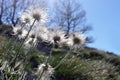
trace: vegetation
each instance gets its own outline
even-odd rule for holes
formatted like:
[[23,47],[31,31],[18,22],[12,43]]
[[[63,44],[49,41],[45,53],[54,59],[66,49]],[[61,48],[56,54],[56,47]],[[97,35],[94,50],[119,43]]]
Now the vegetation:
[[[52,77],[53,80],[55,79],[56,80],[119,80],[120,78],[120,57],[116,55],[113,53],[103,51],[95,49],[96,48],[85,47],[85,49],[81,51],[77,55],[74,53],[68,56],[64,61],[59,67],[55,69],[54,75]],[[38,51],[34,48],[31,48],[28,52],[27,58],[25,54],[26,52],[26,51],[23,47],[20,51],[20,54],[18,58],[16,60],[14,64],[14,61],[11,65],[7,66],[7,64],[11,64],[8,62],[11,61],[14,57],[16,53],[20,46],[19,44],[20,44],[19,42],[15,42],[14,39],[5,37],[5,36],[0,35],[0,72],[1,80],[3,76],[6,77],[4,75],[8,75],[7,76],[10,80],[14,80],[18,80],[18,77],[22,75],[18,73],[24,73],[19,71],[23,69],[25,69],[22,71],[25,71],[27,75],[26,79],[30,79],[29,80],[36,77],[36,68],[37,68],[39,63],[41,63],[45,61],[47,57],[47,55],[44,55]],[[53,49],[53,55],[51,59],[50,60],[50,65],[54,67],[55,66],[59,63],[59,62],[64,56],[65,55],[61,49]],[[23,60],[26,59],[23,63],[22,59]],[[6,64],[6,69],[4,69]],[[3,69],[7,71],[2,71]],[[12,68],[14,65],[14,69]],[[12,75],[12,78],[10,79],[10,78]],[[3,75],[2,75],[3,73],[5,74]]]
[[[86,43],[90,43],[94,41],[93,40],[92,37],[85,36],[85,32],[92,30],[90,26],[86,25],[85,20],[85,11],[81,9],[81,5],[78,4],[71,0],[67,2],[67,3],[61,0],[61,3],[58,2],[56,6],[60,6],[55,10],[57,11],[53,17],[55,17],[56,18],[47,19],[52,16],[48,16],[48,8],[43,4],[41,4],[45,1],[41,2],[41,0],[40,1],[41,5],[39,5],[39,2],[35,1],[33,4],[32,0],[25,0],[27,1],[21,0],[19,1],[15,0],[11,0],[9,5],[7,5],[9,1],[5,0],[1,0],[0,3],[1,4],[0,9],[0,64],[0,80],[119,80],[120,78],[120,57],[116,55],[113,53],[103,51],[92,48],[86,46]],[[52,29],[48,27],[52,26],[56,26],[60,26],[60,27],[56,29],[56,28]],[[22,6],[24,5],[29,5],[27,6]],[[18,12],[20,13],[18,16]],[[51,22],[48,21],[53,21]]]

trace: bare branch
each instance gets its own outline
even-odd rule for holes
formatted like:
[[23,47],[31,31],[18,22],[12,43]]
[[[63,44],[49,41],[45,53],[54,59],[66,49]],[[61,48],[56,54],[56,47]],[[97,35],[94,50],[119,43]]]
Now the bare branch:
[[87,37],[86,39],[86,43],[93,43],[94,41],[93,37]]
[[84,26],[81,30],[80,28],[80,32],[85,33],[92,30],[92,27],[89,25]]
[[68,0],[67,2],[63,0],[59,0],[59,2],[57,3],[55,3],[55,14],[53,18],[54,23],[53,21],[53,23],[59,26],[61,26],[65,31],[66,29],[66,33],[68,34],[72,31],[75,31],[78,26],[80,26],[80,24],[83,24],[85,20],[85,16],[86,14],[84,10],[82,9],[81,4],[76,3],[75,0]]

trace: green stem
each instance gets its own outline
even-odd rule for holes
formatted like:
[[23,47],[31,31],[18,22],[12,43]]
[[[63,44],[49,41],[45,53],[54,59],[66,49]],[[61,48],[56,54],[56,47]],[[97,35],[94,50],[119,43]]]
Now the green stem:
[[25,40],[27,39],[29,35],[31,30],[32,30],[32,28],[36,21],[36,19],[35,19],[32,25],[31,25],[29,30],[24,40],[21,44],[15,56],[11,61],[10,64],[17,59],[18,55],[19,57],[20,51],[21,49],[24,44]]
[[53,68],[56,69],[64,62],[64,60],[70,55],[71,51],[72,50],[68,51],[64,57],[65,58],[61,58],[63,59]]
[[49,62],[52,55],[53,50],[55,46],[53,43],[53,47],[52,47],[49,55],[46,61],[45,65],[47,65],[48,61]]
[[[45,68],[47,66],[49,62],[52,55],[53,49],[55,45],[53,43],[53,46],[47,59],[45,63]],[[40,80],[45,70],[44,67],[42,72],[43,73],[41,73],[39,78],[37,79]]]
[[41,79],[44,72],[45,71],[43,67],[43,71],[42,72],[38,78],[38,80],[40,80]]

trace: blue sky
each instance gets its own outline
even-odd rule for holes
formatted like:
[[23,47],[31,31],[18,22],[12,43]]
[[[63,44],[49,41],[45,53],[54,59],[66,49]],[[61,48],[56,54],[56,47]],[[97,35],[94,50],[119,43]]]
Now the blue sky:
[[[86,11],[87,15],[86,13],[87,22],[88,24],[92,24],[93,28],[93,31],[89,32],[89,35],[93,36],[95,40],[95,42],[89,45],[89,46],[97,48],[103,50],[111,52],[115,52],[116,54],[120,55],[120,44],[119,46],[120,40],[120,36],[119,38],[120,30],[120,0],[76,0],[81,3],[83,8]],[[52,2],[58,1],[56,0],[49,0]]]
[[82,0],[82,1],[80,0],[82,4],[84,10],[86,11],[87,23],[91,23],[93,26],[93,32],[92,30],[89,34],[93,36],[95,40],[95,42],[91,44],[90,45],[90,46],[95,47],[99,49],[107,51],[114,52],[119,55],[120,55],[120,35],[119,37],[120,31],[120,0]]

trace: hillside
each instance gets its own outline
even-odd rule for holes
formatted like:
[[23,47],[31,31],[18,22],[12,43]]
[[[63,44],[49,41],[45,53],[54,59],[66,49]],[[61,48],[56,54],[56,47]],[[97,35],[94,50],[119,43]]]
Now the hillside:
[[[102,51],[95,48],[87,47],[86,46],[83,50],[78,53],[73,53],[69,55],[67,59],[56,69],[52,77],[52,80],[120,80],[120,56],[115,55],[114,53]],[[7,32],[9,32],[11,29],[9,27],[2,29],[4,28],[0,26],[0,64],[0,77],[4,76],[1,74],[3,73],[10,76],[11,75],[15,77],[10,80],[17,80],[18,75],[12,74],[12,70],[4,70],[6,71],[2,72],[3,65],[5,62],[6,61],[11,61],[14,57],[16,53],[19,49],[20,43],[15,41],[14,39],[7,37],[10,36]],[[18,70],[22,68],[26,68],[24,70],[26,71],[28,75],[25,77],[27,77],[26,80],[31,80],[36,77],[36,76],[35,72],[38,65],[39,64],[45,61],[45,60],[48,55],[41,55],[43,54],[34,48],[30,48],[32,49],[28,50],[29,55],[26,56],[24,49],[22,48],[20,52],[19,52],[20,54],[18,58],[17,57],[16,62],[13,62],[9,67],[15,66],[16,63],[22,62],[21,65],[16,67],[17,71]],[[59,49],[53,49],[53,55],[49,61],[51,66],[54,67],[57,65],[64,56],[66,54],[63,54],[63,50]],[[21,61],[24,59],[26,59],[25,61]],[[4,34],[5,33],[7,34]]]

